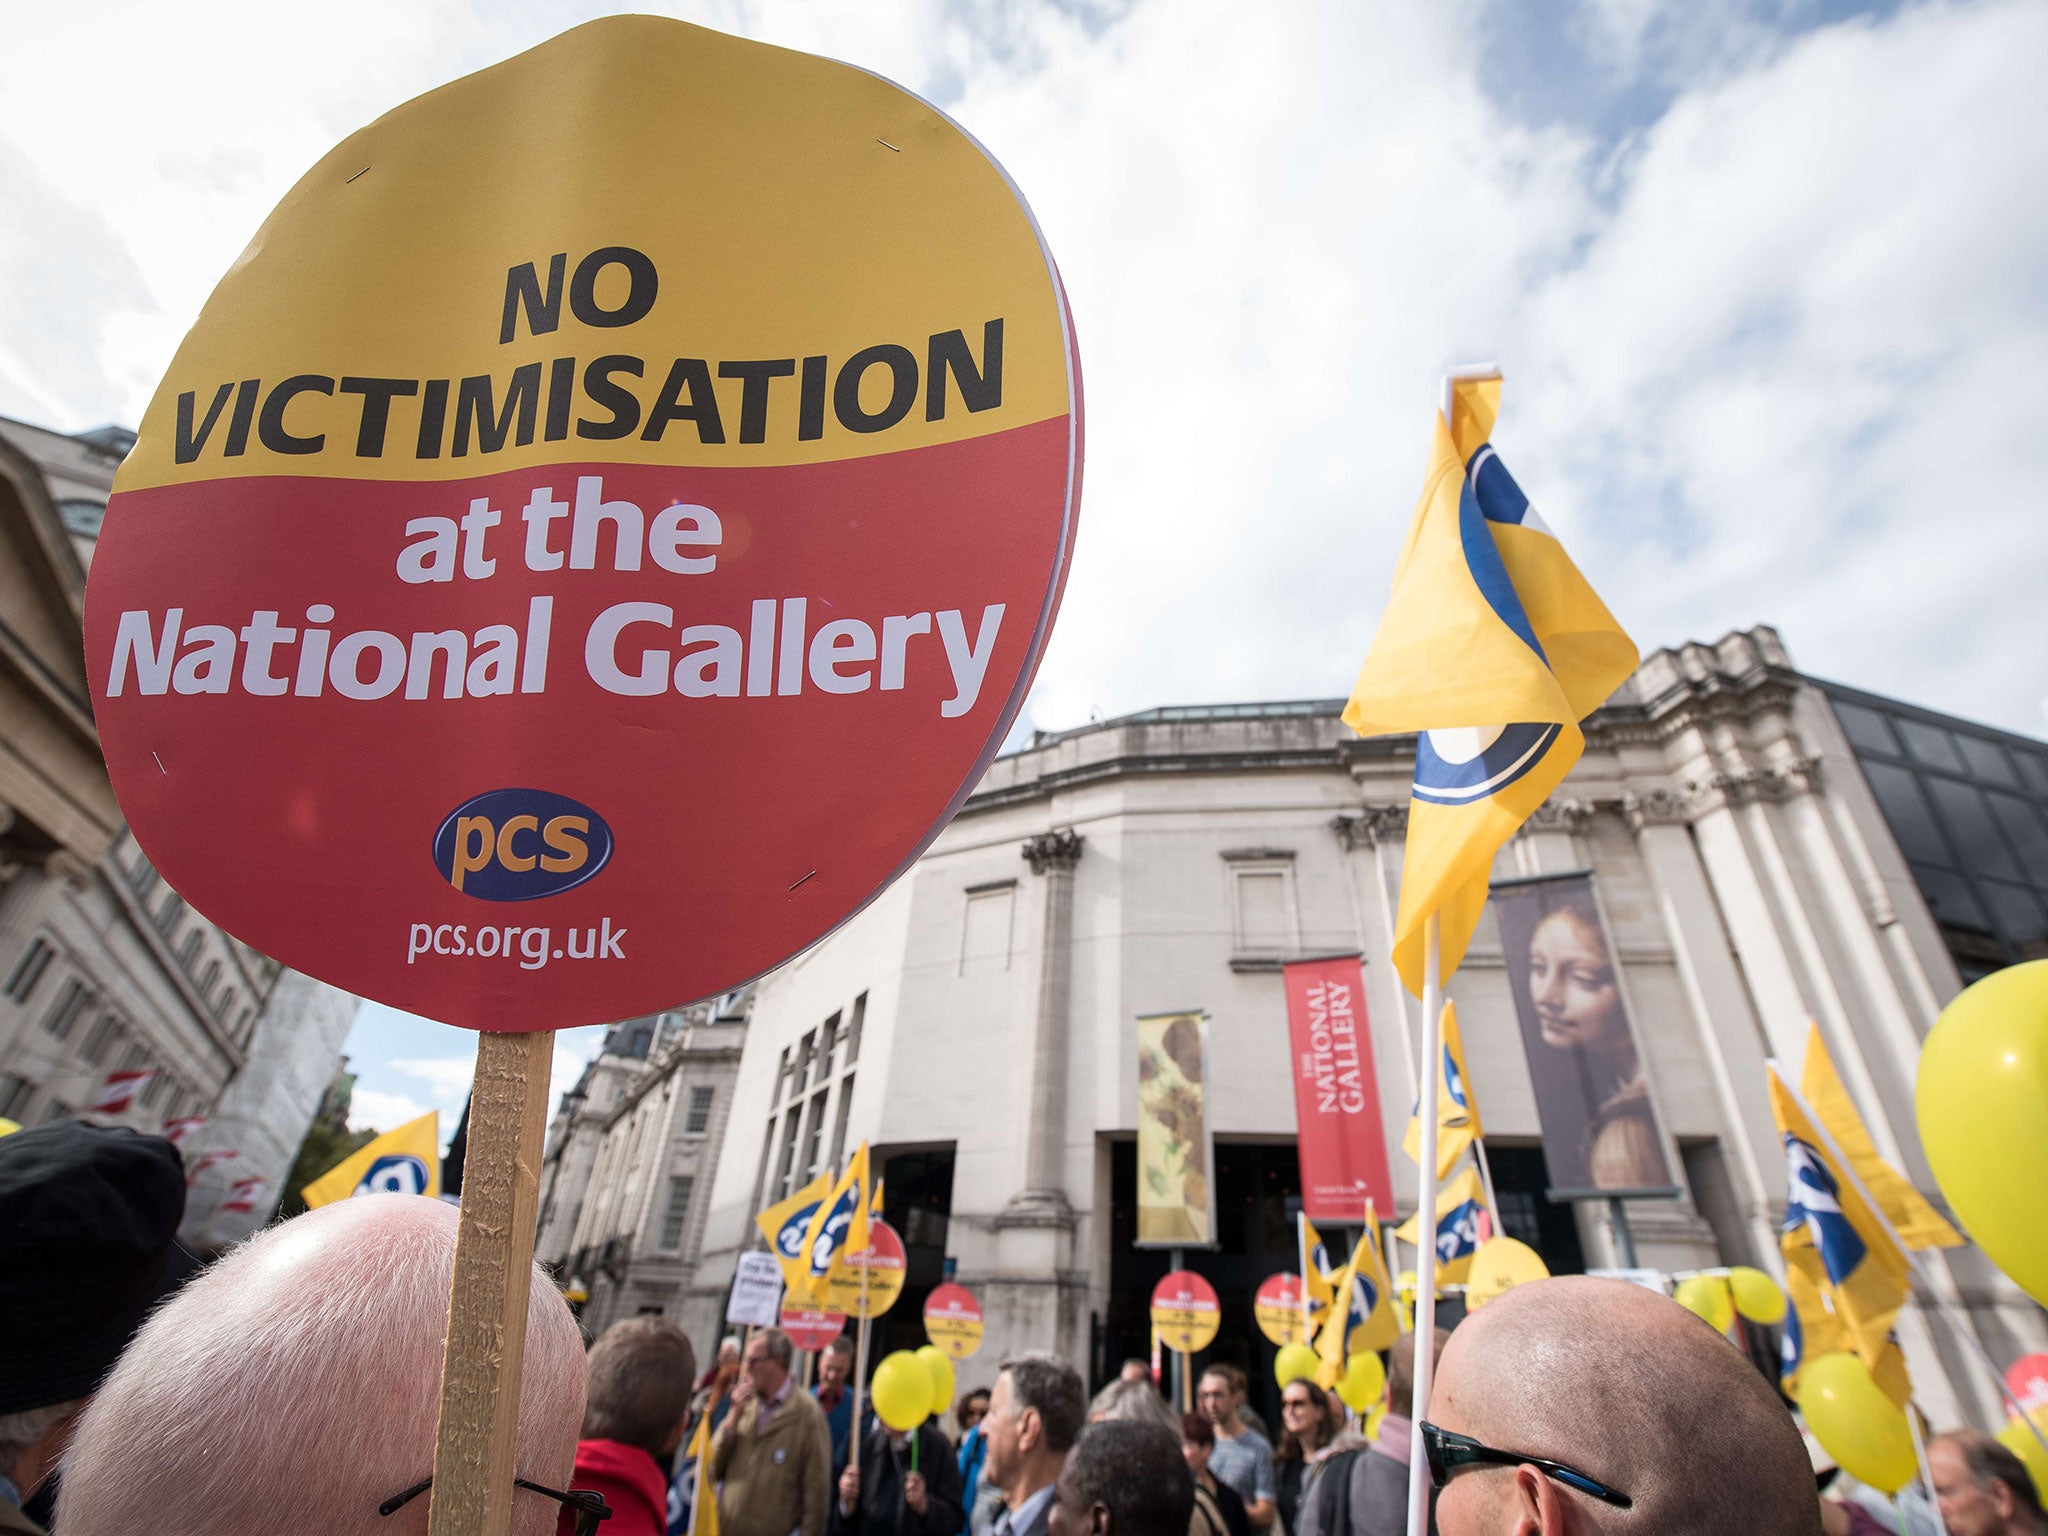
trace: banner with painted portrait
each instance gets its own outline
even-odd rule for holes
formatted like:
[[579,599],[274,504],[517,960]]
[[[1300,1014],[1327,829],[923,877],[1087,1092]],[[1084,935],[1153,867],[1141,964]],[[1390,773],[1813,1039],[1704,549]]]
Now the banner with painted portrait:
[[1138,1067],[1137,1162],[1138,1246],[1205,1246],[1213,1242],[1212,1143],[1206,1116],[1207,1015],[1197,1011],[1140,1017],[1137,1021]]
[[1538,1107],[1549,1186],[1554,1199],[1679,1193],[1664,1133],[1652,1103],[1614,949],[1588,872],[1522,879],[1494,881],[1492,891],[1507,971]]

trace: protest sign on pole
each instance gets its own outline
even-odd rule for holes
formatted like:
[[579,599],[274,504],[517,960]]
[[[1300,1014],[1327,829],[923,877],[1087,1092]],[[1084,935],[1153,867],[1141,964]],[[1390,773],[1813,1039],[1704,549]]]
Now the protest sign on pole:
[[1275,1345],[1310,1343],[1312,1310],[1300,1276],[1284,1271],[1268,1276],[1259,1286],[1254,1296],[1254,1315],[1261,1332]]
[[798,1350],[817,1351],[829,1345],[843,1333],[847,1319],[845,1314],[802,1304],[785,1302],[780,1311],[779,1326]]
[[1310,1220],[1362,1224],[1368,1207],[1389,1212],[1395,1208],[1388,1156],[1358,956],[1351,954],[1288,963],[1283,967],[1295,1095],[1303,1209]]
[[[359,994],[481,1036],[431,1517],[434,1536],[504,1531],[551,1030],[653,1011],[736,987],[814,943],[872,899],[942,828],[1009,730],[1047,639],[1071,549],[1080,477],[1080,385],[1065,296],[1030,211],[998,164],[942,112],[869,72],[650,16],[601,19],[393,110],[325,155],[274,210],[181,344],[117,479],[95,555],[84,620],[95,717],[122,811],[152,863],[198,912],[274,958]],[[818,754],[890,771],[818,777]]]
[[984,1317],[979,1303],[970,1290],[954,1282],[946,1282],[935,1288],[928,1296],[924,1310],[926,1333],[931,1343],[955,1361],[970,1357],[978,1350],[984,1333]]
[[773,1255],[756,1250],[741,1253],[738,1257],[726,1312],[727,1322],[748,1327],[776,1327],[780,1322],[783,1287],[781,1271]]

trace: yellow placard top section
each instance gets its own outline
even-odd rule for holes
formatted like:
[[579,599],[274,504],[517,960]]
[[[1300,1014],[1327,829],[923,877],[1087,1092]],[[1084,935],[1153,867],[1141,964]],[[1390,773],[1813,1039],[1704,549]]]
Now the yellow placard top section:
[[1027,209],[997,164],[944,115],[889,82],[852,67],[657,17],[594,20],[523,54],[402,105],[335,147],[280,202],[209,300],[147,411],[121,489],[266,473],[434,481],[573,460],[734,467],[822,462],[967,439],[1063,415],[1070,409],[1069,346],[1057,278]]

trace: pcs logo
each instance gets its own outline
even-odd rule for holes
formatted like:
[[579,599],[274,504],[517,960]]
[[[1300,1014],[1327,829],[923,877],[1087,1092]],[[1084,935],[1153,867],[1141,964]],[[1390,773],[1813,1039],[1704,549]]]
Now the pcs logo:
[[566,796],[536,789],[504,788],[478,795],[449,813],[437,830],[431,847],[434,865],[457,892],[493,901],[521,901],[559,894],[590,880],[606,865],[615,847],[611,829],[593,810]]
[[424,1195],[428,1188],[428,1171],[422,1158],[407,1154],[381,1156],[375,1159],[351,1195],[390,1193]]

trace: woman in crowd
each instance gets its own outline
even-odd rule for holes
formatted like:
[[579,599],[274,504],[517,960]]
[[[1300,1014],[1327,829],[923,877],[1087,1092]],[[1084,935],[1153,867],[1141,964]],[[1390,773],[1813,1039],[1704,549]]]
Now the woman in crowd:
[[1321,1460],[1330,1450],[1337,1426],[1333,1422],[1328,1396],[1309,1379],[1295,1379],[1284,1387],[1281,1400],[1282,1435],[1275,1451],[1275,1469],[1278,1485],[1278,1511],[1286,1530],[1298,1531],[1298,1512]]
[[1213,1476],[1208,1463],[1215,1444],[1214,1426],[1204,1413],[1190,1413],[1182,1416],[1179,1423],[1184,1458],[1195,1484],[1195,1505],[1190,1519],[1189,1536],[1251,1536],[1250,1523],[1243,1500],[1236,1491]]
[[980,1478],[987,1451],[986,1437],[981,1426],[988,1410],[991,1394],[987,1388],[976,1388],[962,1395],[955,1407],[954,1416],[960,1431],[957,1456],[963,1487],[963,1505],[969,1514],[969,1529],[972,1529]]

